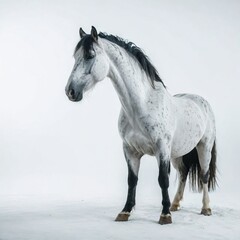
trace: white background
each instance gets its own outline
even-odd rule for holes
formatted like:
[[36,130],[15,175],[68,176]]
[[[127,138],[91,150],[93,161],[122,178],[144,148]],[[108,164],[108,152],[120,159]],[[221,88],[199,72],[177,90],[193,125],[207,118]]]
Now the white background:
[[[172,94],[184,92],[194,93],[204,96],[210,103],[215,113],[217,125],[218,163],[219,171],[219,187],[214,204],[222,204],[227,199],[234,203],[239,201],[240,191],[239,185],[240,177],[239,141],[240,121],[239,105],[240,53],[240,2],[236,0],[224,1],[186,1],[140,1],[95,1],[72,0],[64,1],[23,1],[0,0],[0,196],[41,195],[88,199],[103,198],[120,199],[123,206],[127,188],[127,169],[122,151],[122,145],[117,128],[117,121],[120,108],[120,103],[109,78],[101,83],[79,103],[71,103],[65,95],[64,89],[74,63],[73,50],[79,39],[78,31],[80,26],[88,33],[93,24],[98,30],[120,36],[133,42],[143,49],[155,65],[168,89]],[[158,171],[156,159],[149,157],[143,157],[139,179],[138,194],[138,202],[144,199],[153,199],[161,201],[160,191],[157,180]],[[172,199],[175,189],[175,174],[172,170],[170,191]],[[186,198],[191,196],[187,189]],[[201,200],[199,196],[199,208]]]

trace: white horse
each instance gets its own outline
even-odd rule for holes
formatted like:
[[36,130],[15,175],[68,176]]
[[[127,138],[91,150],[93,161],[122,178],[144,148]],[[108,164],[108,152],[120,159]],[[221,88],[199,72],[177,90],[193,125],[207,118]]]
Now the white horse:
[[[123,149],[128,166],[128,195],[126,203],[121,213],[117,216],[116,221],[127,221],[135,204],[135,195],[141,156],[145,154],[156,156],[159,167],[159,182],[162,192],[162,211],[159,222],[161,224],[167,224],[172,222],[170,210],[174,211],[178,210],[180,200],[182,199],[187,176],[189,172],[192,187],[199,190],[203,190],[203,204],[201,213],[205,215],[211,215],[208,190],[216,188],[216,165],[215,142],[216,136],[214,115],[208,102],[200,96],[189,94],[180,94],[172,97],[168,92],[158,73],[145,54],[134,44],[115,36],[102,33],[98,34],[96,29],[92,27],[91,34],[87,34],[80,28],[80,35],[81,39],[77,45],[74,52],[75,64],[65,89],[69,100],[76,102],[81,100],[84,93],[92,88],[96,84],[106,78],[110,78],[119,97],[122,107],[119,118],[119,131],[123,141]],[[179,173],[179,187],[171,205],[168,192],[169,182],[170,160]]]

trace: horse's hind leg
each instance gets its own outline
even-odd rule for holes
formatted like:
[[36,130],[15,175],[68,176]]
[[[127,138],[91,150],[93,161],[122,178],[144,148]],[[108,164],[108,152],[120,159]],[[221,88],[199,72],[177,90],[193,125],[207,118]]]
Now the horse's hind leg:
[[132,209],[135,205],[136,188],[138,179],[138,175],[140,164],[140,160],[142,156],[142,155],[135,151],[132,151],[128,146],[124,146],[124,152],[128,167],[128,194],[126,203],[123,209],[118,215],[115,221],[128,221],[128,219],[132,210]]
[[211,160],[212,156],[211,152],[212,152],[213,143],[211,144],[206,144],[206,143],[201,141],[197,146],[197,150],[201,169],[200,177],[203,187],[202,185],[203,191],[203,197],[202,202],[203,206],[202,207],[201,214],[208,216],[212,214],[211,211],[210,205],[209,204],[210,202],[208,190],[209,172],[209,167]]
[[198,154],[196,148],[194,148],[194,149],[182,157],[178,158],[172,160],[173,165],[178,172],[179,178],[179,183],[178,188],[170,209],[172,211],[176,211],[179,209],[180,205],[180,201],[182,200],[185,187],[188,174],[191,167],[194,162],[194,161],[198,160]]
[[180,206],[180,201],[182,200],[185,187],[186,183],[186,181],[189,169],[183,164],[182,157],[175,159],[172,160],[172,163],[175,169],[177,170],[178,174],[178,179],[179,181],[178,188],[173,201],[170,208],[170,211],[175,211],[179,210]]

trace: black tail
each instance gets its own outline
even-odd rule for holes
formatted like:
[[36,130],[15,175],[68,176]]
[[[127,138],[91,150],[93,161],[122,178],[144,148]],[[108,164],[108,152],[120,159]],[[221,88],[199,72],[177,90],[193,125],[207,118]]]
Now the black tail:
[[217,183],[217,175],[216,177],[217,169],[216,161],[217,155],[216,147],[216,143],[214,140],[214,144],[211,152],[211,161],[209,167],[209,179],[208,186],[209,190],[213,190],[212,191],[216,189]]
[[[191,190],[201,192],[203,188],[202,177],[201,172],[201,168],[199,162],[199,160],[196,148],[193,149],[193,150],[184,156],[183,157],[183,162],[185,169],[189,174],[189,182],[190,188]],[[214,143],[211,154],[211,162],[210,160],[208,175],[209,173],[208,187],[209,191],[214,191],[217,185],[216,174],[216,168],[217,170],[216,163],[216,146],[215,141]]]

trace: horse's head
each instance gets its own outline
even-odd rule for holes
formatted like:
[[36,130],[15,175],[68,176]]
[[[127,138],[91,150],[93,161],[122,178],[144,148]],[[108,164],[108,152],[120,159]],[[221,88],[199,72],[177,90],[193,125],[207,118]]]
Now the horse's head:
[[69,99],[76,102],[81,100],[83,96],[83,93],[91,89],[98,82],[104,79],[108,75],[109,69],[109,63],[108,58],[105,52],[101,43],[98,38],[98,34],[96,29],[92,26],[91,34],[86,34],[80,27],[79,33],[81,38],[75,49],[74,55],[75,63],[67,84],[66,89],[66,93]]

